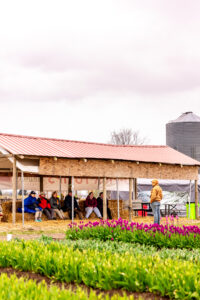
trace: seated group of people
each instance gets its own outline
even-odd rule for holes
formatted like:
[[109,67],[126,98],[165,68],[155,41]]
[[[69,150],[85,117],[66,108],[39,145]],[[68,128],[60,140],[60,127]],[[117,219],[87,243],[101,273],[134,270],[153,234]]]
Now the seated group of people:
[[[72,192],[69,192],[65,198],[63,207],[62,208],[61,203],[56,191],[52,193],[50,200],[45,197],[45,192],[40,194],[38,199],[36,198],[36,194],[33,190],[29,195],[24,201],[24,213],[34,213],[36,222],[42,222],[42,212],[47,216],[48,220],[55,220],[57,215],[61,219],[67,219],[63,213],[68,211],[70,220],[72,217]],[[100,193],[98,199],[95,198],[93,192],[90,192],[85,202],[85,218],[88,219],[93,210],[97,217],[101,219],[103,215],[103,193]],[[77,213],[79,217],[82,221],[83,217],[82,212],[75,196],[73,200],[74,202],[74,218]],[[108,199],[107,202],[107,214],[109,219],[112,219],[111,212],[108,206]]]
[[[103,192],[100,193],[98,198],[96,199],[94,196],[93,192],[90,192],[86,199],[85,203],[85,207],[86,215],[85,214],[86,220],[90,216],[93,211],[99,219],[103,217]],[[109,209],[108,205],[108,199],[107,201],[107,215],[109,219],[112,219],[110,207]]]

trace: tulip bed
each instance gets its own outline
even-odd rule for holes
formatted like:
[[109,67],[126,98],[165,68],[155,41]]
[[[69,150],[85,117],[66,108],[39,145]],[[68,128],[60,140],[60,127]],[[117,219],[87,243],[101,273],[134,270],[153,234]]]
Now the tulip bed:
[[27,280],[23,278],[18,279],[15,275],[8,277],[7,274],[0,274],[0,299],[3,300],[36,300],[34,299],[41,300],[62,300],[66,299],[71,300],[101,300],[105,299],[118,300],[134,300],[134,297],[132,295],[129,299],[126,295],[122,296],[115,296],[109,297],[101,294],[97,296],[96,293],[91,290],[89,295],[84,291],[79,288],[75,293],[69,290],[60,289],[55,286],[48,287],[44,281],[38,284],[32,280]]
[[196,226],[186,226],[180,227],[172,225],[140,224],[132,222],[131,224],[125,220],[120,219],[118,220],[106,221],[84,223],[79,225],[74,224],[69,226],[69,230],[66,231],[66,238],[71,240],[84,239],[92,239],[104,241],[108,240],[115,241],[119,241],[131,243],[137,243],[145,245],[152,245],[158,248],[184,248],[189,249],[200,248],[200,228]]
[[[110,241],[105,243],[92,241],[68,241],[61,243],[45,240],[47,241],[26,241],[0,242],[0,267],[11,267],[25,271],[30,271],[44,275],[56,280],[69,283],[74,282],[78,284],[83,282],[87,287],[99,288],[103,290],[107,290],[123,288],[125,290],[135,292],[144,292],[148,291],[172,298],[183,299],[200,299],[200,267],[199,250],[192,251],[177,249],[178,250],[164,249],[158,252],[156,247],[145,246],[114,242]],[[120,244],[124,250],[120,252]],[[103,250],[100,244],[106,247]]]

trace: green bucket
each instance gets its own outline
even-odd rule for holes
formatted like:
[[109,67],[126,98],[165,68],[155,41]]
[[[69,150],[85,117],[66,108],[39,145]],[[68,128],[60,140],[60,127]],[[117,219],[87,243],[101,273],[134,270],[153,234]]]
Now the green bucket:
[[[194,219],[192,220],[196,219],[195,204],[196,203],[190,203],[190,217],[189,214],[189,204],[188,203],[186,204],[187,218]],[[200,204],[198,204],[198,207],[200,207]]]

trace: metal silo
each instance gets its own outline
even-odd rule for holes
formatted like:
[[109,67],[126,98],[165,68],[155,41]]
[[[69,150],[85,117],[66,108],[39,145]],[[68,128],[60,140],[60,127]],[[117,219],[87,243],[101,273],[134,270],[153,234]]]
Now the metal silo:
[[192,112],[185,112],[178,118],[166,124],[166,144],[171,147],[199,161],[200,161],[200,117],[196,115]]

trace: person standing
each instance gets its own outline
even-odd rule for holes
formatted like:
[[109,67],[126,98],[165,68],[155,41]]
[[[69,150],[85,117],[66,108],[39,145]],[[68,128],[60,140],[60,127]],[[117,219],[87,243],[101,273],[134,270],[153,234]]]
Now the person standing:
[[[69,218],[72,219],[72,192],[70,191],[66,197],[65,197],[63,209],[64,212],[68,211],[69,215]],[[81,219],[82,220],[83,219],[80,207],[79,207],[76,197],[74,197],[74,217],[75,217],[77,213],[78,215],[80,220]]]
[[162,190],[157,179],[153,179],[155,180],[152,180],[152,185],[153,187],[151,191],[151,197],[150,201],[152,210],[153,211],[154,219],[154,224],[160,224],[160,201],[161,201],[163,197]]
[[[102,191],[99,195],[99,197],[97,199],[97,207],[99,210],[102,216],[103,216],[103,193]],[[110,207],[109,209],[108,205],[108,198],[107,200],[107,215],[109,219],[112,219]]]
[[93,192],[90,192],[86,199],[85,204],[85,209],[86,213],[85,217],[87,220],[93,211],[94,211],[94,212],[97,216],[98,218],[102,219],[102,216],[98,208],[97,207],[97,200],[94,196]]
[[62,210],[61,207],[60,201],[57,195],[57,193],[55,190],[52,194],[52,196],[50,200],[50,203],[52,211],[52,218],[56,217],[55,216],[55,214],[59,216],[59,218],[64,220],[65,219],[66,219]]

